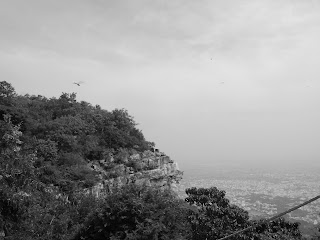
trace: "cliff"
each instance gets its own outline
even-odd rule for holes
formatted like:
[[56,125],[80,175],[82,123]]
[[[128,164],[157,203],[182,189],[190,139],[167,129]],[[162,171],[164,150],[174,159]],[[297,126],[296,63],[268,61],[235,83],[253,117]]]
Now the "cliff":
[[183,172],[179,170],[178,164],[168,156],[163,153],[156,152],[148,150],[141,153],[136,152],[136,153],[129,155],[125,155],[120,163],[115,161],[112,155],[105,159],[89,163],[88,165],[92,170],[97,172],[100,179],[98,183],[93,186],[90,190],[94,195],[98,197],[102,194],[107,194],[117,188],[125,184],[133,183],[150,186],[156,186],[162,188],[168,188],[177,191],[177,185],[182,178]]

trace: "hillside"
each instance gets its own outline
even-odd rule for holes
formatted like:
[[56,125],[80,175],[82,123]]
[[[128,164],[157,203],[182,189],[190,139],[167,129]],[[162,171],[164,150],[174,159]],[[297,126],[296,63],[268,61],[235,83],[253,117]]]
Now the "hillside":
[[[133,118],[125,109],[105,110],[84,101],[78,102],[75,93],[64,93],[58,98],[47,98],[43,96],[18,95],[10,83],[2,81],[0,85],[0,138],[1,142],[0,167],[0,239],[55,239],[59,240],[96,239],[200,239],[212,238],[217,239],[256,223],[250,220],[248,212],[230,202],[225,196],[225,192],[214,187],[208,188],[187,188],[185,201],[179,199],[174,191],[175,185],[182,178],[182,172],[178,168],[177,163],[155,148],[155,144],[146,140]],[[301,239],[301,235],[297,224],[280,219],[269,224],[263,223],[259,228],[237,237],[236,239]]]
[[[162,168],[163,164],[159,160],[165,158],[154,151],[154,143],[146,141],[134,120],[125,109],[116,109],[112,111],[102,110],[99,105],[93,106],[85,101],[77,102],[75,93],[70,94],[64,93],[58,98],[48,99],[42,96],[21,96],[16,94],[13,87],[8,83],[2,82],[0,113],[2,121],[4,114],[8,114],[12,123],[19,126],[23,134],[21,138],[23,149],[35,149],[37,158],[35,165],[39,171],[41,181],[46,184],[53,184],[66,192],[70,192],[79,187],[92,187],[99,182],[128,175],[124,181],[129,181],[128,177],[135,178],[139,176],[135,173]],[[167,165],[174,162],[167,157]]]

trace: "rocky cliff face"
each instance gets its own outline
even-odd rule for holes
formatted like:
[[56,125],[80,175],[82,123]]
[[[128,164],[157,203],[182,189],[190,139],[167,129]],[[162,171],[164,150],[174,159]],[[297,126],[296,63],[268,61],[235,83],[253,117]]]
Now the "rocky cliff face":
[[141,153],[136,153],[128,156],[124,156],[121,163],[116,163],[112,156],[103,160],[90,163],[89,166],[92,170],[98,172],[100,180],[91,190],[92,193],[98,197],[102,194],[107,194],[117,188],[125,184],[133,183],[150,186],[157,186],[163,188],[167,188],[177,191],[177,185],[182,178],[183,172],[179,170],[177,163],[168,156],[162,153],[147,151]]

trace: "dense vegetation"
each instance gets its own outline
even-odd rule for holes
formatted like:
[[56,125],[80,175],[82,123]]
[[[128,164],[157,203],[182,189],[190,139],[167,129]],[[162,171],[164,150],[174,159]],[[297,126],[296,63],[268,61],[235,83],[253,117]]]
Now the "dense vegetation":
[[[77,102],[75,94],[64,93],[58,98],[48,99],[42,96],[17,95],[10,83],[2,81],[0,87],[0,238],[14,240],[25,239],[45,240],[118,239],[188,239],[192,240],[217,239],[256,223],[250,220],[247,212],[229,202],[225,197],[225,192],[216,188],[204,189],[191,188],[186,190],[187,196],[185,200],[179,199],[174,192],[157,188],[153,186],[138,185],[130,183],[119,188],[106,196],[98,198],[83,190],[91,187],[99,181],[98,174],[87,166],[89,162],[103,159],[107,160],[112,153],[115,161],[108,163],[112,165],[123,163],[124,155],[142,152],[155,144],[147,142],[133,119],[124,108],[108,111],[84,102]],[[281,219],[270,223],[262,222],[260,226],[232,239],[301,239],[298,224]],[[125,163],[134,166],[134,161]]]

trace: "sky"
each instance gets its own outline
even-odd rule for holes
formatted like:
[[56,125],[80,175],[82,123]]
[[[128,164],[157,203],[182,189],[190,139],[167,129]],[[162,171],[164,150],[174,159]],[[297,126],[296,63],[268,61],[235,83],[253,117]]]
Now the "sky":
[[[134,118],[147,140],[155,142],[157,147],[179,163],[180,169],[186,172],[196,169],[224,166],[242,167],[267,166],[274,169],[291,167],[320,166],[320,13],[320,0],[236,0],[169,0],[62,0],[1,0],[0,15],[0,68],[1,80],[11,83],[18,94],[37,94],[49,97],[59,97],[62,92],[76,92],[78,101],[84,100],[105,109],[126,108]],[[84,81],[80,87],[72,83]]]

